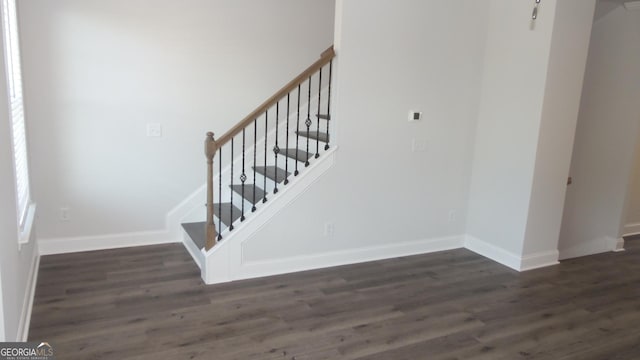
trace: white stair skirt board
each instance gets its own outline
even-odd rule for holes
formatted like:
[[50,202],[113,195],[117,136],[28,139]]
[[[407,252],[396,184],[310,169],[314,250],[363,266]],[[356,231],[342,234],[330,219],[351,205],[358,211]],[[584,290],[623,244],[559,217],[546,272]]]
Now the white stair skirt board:
[[481,240],[467,234],[464,244],[465,248],[476,253],[506,266],[520,272],[559,264],[558,259],[559,255],[557,250],[532,254],[523,256],[518,255]]
[[633,223],[631,224],[626,224],[624,227],[624,236],[627,236],[640,235],[640,223]]
[[111,234],[95,236],[60,238],[50,238],[38,239],[39,255],[48,255],[111,249],[172,243],[177,243],[181,242],[181,233],[174,234],[174,233],[165,229],[160,231],[150,231],[115,234]]
[[624,240],[608,237],[602,237],[604,238],[595,239],[591,241],[579,244],[570,248],[560,249],[560,259],[562,260],[597,254],[602,253],[616,251],[624,251]]
[[[234,231],[225,234],[224,239],[208,252],[202,249],[205,258],[204,267],[201,267],[203,280],[208,284],[220,283],[238,279],[237,274],[242,264],[242,243],[251,237],[275,215],[302,194],[328,170],[335,164],[335,154],[339,147],[333,146],[301,172],[290,185],[282,187],[277,195],[273,195],[269,201],[261,206],[259,210],[244,222],[237,225]],[[220,266],[228,262],[229,266]]]
[[18,342],[26,342],[28,339],[29,329],[37,281],[40,262],[40,256],[36,254],[33,258],[26,286],[25,297],[24,295],[22,310],[16,338]]

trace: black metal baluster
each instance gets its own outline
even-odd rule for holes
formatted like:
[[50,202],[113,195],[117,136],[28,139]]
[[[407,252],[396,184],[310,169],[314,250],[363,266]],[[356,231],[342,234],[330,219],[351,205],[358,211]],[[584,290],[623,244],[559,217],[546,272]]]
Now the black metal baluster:
[[274,153],[275,167],[275,184],[273,193],[276,194],[278,191],[278,154],[280,150],[278,146],[278,138],[279,116],[279,101],[277,101],[276,104],[276,125],[275,132],[276,130],[275,137],[275,145],[273,149]]
[[[288,93],[287,96],[287,106],[286,117],[287,115],[286,124],[286,147],[284,148],[288,148],[289,138],[289,125],[290,105],[290,93]],[[284,185],[287,185],[289,181],[288,180],[288,174],[289,176],[288,169],[288,162],[289,162],[287,158],[285,158],[285,175]]]
[[[298,85],[297,98],[297,110],[296,131],[296,154],[298,154],[299,150],[299,143],[300,121],[300,108],[301,88],[301,84]],[[298,161],[295,161],[295,167],[294,176],[296,176],[299,174],[298,167]]]
[[257,181],[256,177],[257,157],[257,119],[258,118],[254,119],[254,143],[253,148],[254,152],[253,157],[253,184],[252,205],[252,212],[256,212],[256,207],[255,205],[256,201],[255,197],[256,191],[256,187]]
[[[311,95],[312,77],[310,76],[308,82],[309,80],[308,87],[308,93],[307,114],[307,120],[306,118],[305,123],[307,129],[307,133],[306,154],[305,167],[310,165],[309,164],[309,156],[310,128],[312,124],[310,117]],[[296,153],[296,157],[297,159],[297,155]]]
[[267,159],[267,155],[268,151],[267,151],[268,129],[268,108],[265,112],[265,129],[264,150],[264,161],[265,173],[263,177],[263,190],[265,193],[264,197],[262,202],[265,203],[267,202],[266,189],[266,179]]
[[222,148],[220,148],[219,150],[218,148],[219,156],[219,190],[218,195],[219,193],[219,199],[218,210],[217,215],[219,219],[218,230],[218,240],[222,240],[222,234],[221,236],[222,230]]
[[245,168],[245,158],[246,136],[246,128],[243,128],[242,135],[242,173],[240,177],[241,182],[242,186],[241,207],[241,219],[240,217],[241,222],[245,220],[245,210],[244,212],[245,204],[245,183],[247,179]]
[[321,101],[322,79],[322,69],[321,67],[319,71],[318,92],[318,96],[317,113],[316,120],[317,124],[316,143],[316,149],[315,158],[319,157],[320,131],[320,121]]
[[[232,184],[233,186],[234,180],[233,176],[234,172],[234,139],[232,136],[231,141],[231,152],[230,150],[231,156],[230,161],[231,165],[230,172],[230,184]],[[233,203],[234,193],[235,192],[231,187],[230,196],[230,218],[229,231],[232,231],[234,229],[233,222],[233,211],[234,207]]]
[[332,66],[333,60],[331,60],[329,64],[328,95],[327,114],[326,126],[327,138],[327,142],[324,148],[326,150],[325,151],[329,149],[330,145],[329,144],[330,138],[331,140],[330,133],[330,126],[331,114],[331,101],[332,79]]

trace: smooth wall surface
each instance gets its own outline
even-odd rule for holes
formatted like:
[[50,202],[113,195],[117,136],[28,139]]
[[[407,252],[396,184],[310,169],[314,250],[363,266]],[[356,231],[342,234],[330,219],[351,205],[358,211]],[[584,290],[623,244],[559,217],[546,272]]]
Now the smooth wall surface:
[[3,294],[2,285],[2,276],[1,267],[0,269],[0,341],[5,342],[3,341],[7,341],[7,339],[5,333],[4,308],[3,303],[3,297],[2,292]]
[[541,122],[555,12],[556,1],[546,1],[541,5],[538,19],[533,28],[530,21],[532,4],[528,2],[505,0],[490,0],[489,5],[489,33],[484,57],[483,78],[477,130],[475,142],[467,228],[469,235],[491,246],[519,257],[523,251]]
[[595,6],[595,0],[563,0],[557,2],[544,97],[540,129],[536,154],[534,175],[523,252],[523,256],[534,256],[540,253],[557,252],[564,205],[564,201],[578,115]]
[[[314,61],[333,41],[334,2],[324,0],[186,0],[63,0],[55,1],[21,0],[19,4],[22,35],[26,106],[28,113],[33,174],[33,190],[39,201],[38,234],[40,238],[65,238],[156,230],[163,229],[166,213],[205,182],[205,160],[202,146],[207,130],[221,135],[294,76]],[[147,123],[161,123],[163,137],[146,137]],[[68,208],[69,221],[60,221],[60,208]]]
[[[485,5],[476,0],[454,1],[419,1],[347,0],[338,2],[336,42],[338,46],[335,121],[338,146],[335,165],[314,185],[261,229],[258,238],[248,240],[243,246],[243,259],[249,263],[291,257],[377,247],[464,234],[472,152],[473,135],[475,131],[487,22]],[[423,111],[424,120],[408,123],[409,110]],[[425,151],[412,152],[413,141],[423,142]],[[333,233],[325,231],[328,224]]]
[[[627,194],[627,210],[624,230],[624,234],[635,234],[640,233],[640,141],[637,141],[636,150],[634,157],[634,163],[633,172],[630,185]],[[640,139],[640,134],[638,134],[638,139]]]
[[[23,341],[22,334],[18,334],[22,315],[25,311],[25,298],[30,290],[30,281],[29,276],[37,251],[34,244],[35,240],[33,234],[28,244],[22,245],[22,249],[18,249],[18,231],[16,211],[16,197],[11,136],[11,129],[7,99],[4,55],[0,55],[0,97],[0,276],[1,294],[0,307],[0,320],[5,319],[0,325],[0,341],[3,337],[6,341]],[[3,37],[0,36],[0,49],[3,49]]]
[[568,189],[559,246],[561,258],[585,255],[610,250],[613,242],[621,236],[621,229],[624,222],[625,200],[630,179],[640,123],[640,41],[640,12],[627,11],[622,5],[594,22],[583,92],[570,173],[574,181]]

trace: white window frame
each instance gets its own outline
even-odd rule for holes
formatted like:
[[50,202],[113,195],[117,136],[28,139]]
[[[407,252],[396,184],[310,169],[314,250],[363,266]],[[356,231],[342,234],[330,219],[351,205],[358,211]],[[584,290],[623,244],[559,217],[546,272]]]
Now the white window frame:
[[25,119],[22,85],[22,75],[17,17],[16,0],[1,0],[3,44],[9,108],[9,115],[11,126],[12,151],[14,163],[14,174],[16,194],[16,208],[18,227],[18,244],[24,244],[29,242],[35,214],[35,204],[31,201]]

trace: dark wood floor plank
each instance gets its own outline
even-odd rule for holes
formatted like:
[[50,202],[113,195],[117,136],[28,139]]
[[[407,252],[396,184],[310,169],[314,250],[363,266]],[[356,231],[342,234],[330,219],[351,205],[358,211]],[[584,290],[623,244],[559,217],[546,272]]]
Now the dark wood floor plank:
[[288,359],[395,359],[553,360],[640,359],[640,239],[627,241],[625,252],[604,254],[565,261],[557,266],[522,273],[518,273],[464,249],[332,268],[210,286],[203,285],[197,268],[183,247],[177,244],[48,256],[42,257],[30,330],[30,341],[47,341],[55,346],[59,358],[70,359]]

